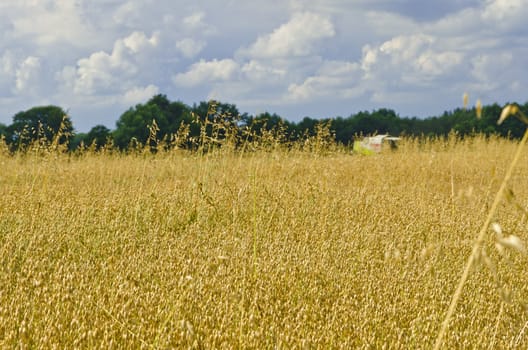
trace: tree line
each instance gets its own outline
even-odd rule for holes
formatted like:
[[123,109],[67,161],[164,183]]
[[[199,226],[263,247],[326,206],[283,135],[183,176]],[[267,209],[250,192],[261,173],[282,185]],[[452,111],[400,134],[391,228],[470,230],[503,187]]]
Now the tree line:
[[[521,138],[524,131],[524,124],[512,117],[499,127],[496,122],[503,108],[496,104],[483,106],[477,119],[475,108],[458,108],[452,111],[446,111],[441,115],[422,119],[414,117],[401,117],[393,110],[383,108],[371,111],[361,111],[350,116],[321,119],[306,117],[298,122],[289,121],[274,113],[265,112],[254,116],[246,113],[241,114],[234,104],[213,101],[203,102],[190,106],[178,101],[170,101],[165,95],[157,94],[146,102],[130,108],[121,115],[116,123],[116,127],[113,131],[103,125],[96,125],[88,133],[75,133],[74,127],[66,112],[59,106],[48,106],[36,107],[20,112],[13,116],[13,122],[9,125],[0,124],[0,136],[11,151],[23,150],[36,142],[51,145],[61,145],[71,150],[81,147],[95,147],[96,149],[110,145],[123,150],[140,145],[154,147],[161,143],[168,147],[175,145],[184,148],[191,148],[202,138],[215,138],[219,140],[233,136],[250,141],[272,132],[285,142],[301,140],[321,132],[321,124],[328,128],[328,136],[336,143],[348,145],[359,135],[387,134],[397,136],[441,137],[455,131],[460,138],[477,133],[514,138]],[[518,105],[521,111],[528,115],[528,102],[523,105]]]

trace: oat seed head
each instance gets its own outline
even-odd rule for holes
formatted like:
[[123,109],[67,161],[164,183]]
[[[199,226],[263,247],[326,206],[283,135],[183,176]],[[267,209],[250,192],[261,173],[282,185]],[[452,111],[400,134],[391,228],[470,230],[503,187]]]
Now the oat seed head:
[[482,104],[480,99],[478,99],[476,103],[476,115],[478,119],[481,119],[482,115]]
[[499,125],[503,123],[510,115],[514,115],[519,112],[519,108],[515,105],[510,104],[506,106],[505,106],[502,111],[499,119],[497,123]]
[[524,244],[520,238],[518,236],[514,235],[509,235],[508,237],[500,238],[497,243],[506,248],[514,249],[515,250],[523,254],[523,255],[526,254],[526,249]]
[[463,105],[464,109],[467,109],[467,107],[469,104],[469,96],[467,92],[466,91],[463,95]]
[[493,231],[497,234],[498,237],[502,237],[502,229],[500,225],[496,222],[494,222],[493,224],[492,222],[492,227]]

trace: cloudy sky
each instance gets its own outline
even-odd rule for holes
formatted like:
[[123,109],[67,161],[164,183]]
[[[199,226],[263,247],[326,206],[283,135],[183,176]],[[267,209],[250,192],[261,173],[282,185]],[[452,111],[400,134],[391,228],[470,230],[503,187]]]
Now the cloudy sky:
[[394,109],[402,116],[427,117],[460,107],[464,91],[468,92],[473,103],[479,97],[483,103],[527,102],[528,68],[528,0],[266,0],[0,0],[0,123],[9,124],[16,112],[40,105],[55,104],[68,110],[78,131],[87,131],[98,123],[113,128],[121,112],[159,93],[188,104],[213,99],[236,104],[241,112],[253,114],[270,111],[296,122],[305,116],[322,117],[348,116],[359,111],[384,107]]

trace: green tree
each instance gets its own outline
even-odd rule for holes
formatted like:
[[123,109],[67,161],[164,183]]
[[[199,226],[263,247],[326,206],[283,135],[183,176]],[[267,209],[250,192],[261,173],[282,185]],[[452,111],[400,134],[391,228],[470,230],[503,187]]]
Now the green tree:
[[190,124],[192,120],[189,107],[180,102],[170,102],[165,95],[156,95],[149,100],[146,104],[139,104],[123,113],[120,117],[116,124],[116,129],[113,133],[113,137],[116,145],[122,149],[126,148],[131,140],[135,138],[138,142],[145,143],[149,137],[149,128],[155,119],[158,129],[156,136],[159,140],[176,133],[182,122]]
[[274,113],[265,112],[255,116],[251,116],[243,115],[243,125],[247,126],[252,128],[256,135],[261,135],[262,131],[265,130],[269,131],[273,129],[282,128],[286,135],[283,135],[287,138],[290,137],[294,130],[295,125],[293,123],[289,122],[278,115]]
[[461,136],[463,137],[477,132],[477,125],[478,120],[476,114],[474,110],[465,109],[457,108],[453,112],[444,114],[448,120],[453,120],[448,124],[451,124],[451,129],[457,132]]
[[199,145],[203,146],[211,141],[204,150],[210,149],[210,147],[215,147],[225,141],[228,137],[238,145],[240,140],[241,132],[240,126],[247,122],[248,116],[240,114],[237,108],[234,104],[223,103],[219,101],[211,100],[207,102],[203,101],[198,104],[194,104],[191,110],[193,119],[193,123],[190,130],[190,136],[199,141],[192,146],[196,147]]
[[316,127],[320,120],[319,120],[305,116],[298,124],[297,122],[296,129],[297,135],[301,136],[302,135],[310,136],[314,136],[316,131]]
[[260,140],[268,143],[272,141],[274,144],[287,143],[295,138],[295,132],[296,128],[295,124],[284,119],[275,113],[271,114],[267,111],[256,116],[250,116],[246,114],[242,115],[240,127],[245,129],[249,134],[243,133],[243,140],[245,141],[252,142],[258,140]]
[[352,122],[352,118],[337,117],[332,121],[331,128],[334,133],[336,137],[336,141],[342,144],[347,145],[351,143],[353,139],[355,132],[354,127]]
[[160,110],[164,117],[159,120],[156,120],[161,134],[172,134],[176,132],[180,126],[182,122],[189,124],[192,122],[191,111],[187,105],[179,101],[171,101],[164,95],[159,94],[150,99],[147,104],[157,106]]
[[111,136],[111,132],[110,129],[103,125],[96,125],[87,133],[83,141],[84,141],[85,145],[89,146],[95,141],[96,145],[96,149],[100,149],[100,148],[105,146],[108,140]]
[[355,134],[383,134],[387,133],[395,135],[400,134],[402,130],[401,125],[401,121],[398,115],[393,110],[387,109],[381,109],[371,112],[360,112],[353,116],[351,121],[353,128]]
[[224,103],[217,101],[202,101],[198,104],[194,104],[192,108],[192,112],[197,116],[203,118],[208,118],[211,120],[216,116],[222,115],[229,118],[239,118],[240,114],[237,108],[234,104]]
[[41,142],[50,143],[58,136],[58,144],[68,144],[73,134],[73,126],[71,121],[66,112],[60,107],[50,105],[50,106],[35,107],[25,111],[17,113],[13,118],[13,123],[6,128],[7,140],[15,150],[26,147],[31,143],[38,140]]
[[69,150],[72,151],[78,149],[81,144],[82,141],[86,147],[86,143],[85,141],[87,137],[87,134],[85,133],[75,133],[75,134],[71,139],[69,145]]
[[153,120],[160,121],[164,124],[162,120],[164,117],[160,109],[155,105],[150,104],[142,105],[140,104],[122,114],[116,124],[116,129],[113,134],[116,145],[122,149],[126,148],[131,140],[134,138],[141,143],[145,143],[149,136],[149,131],[148,127],[151,125]]

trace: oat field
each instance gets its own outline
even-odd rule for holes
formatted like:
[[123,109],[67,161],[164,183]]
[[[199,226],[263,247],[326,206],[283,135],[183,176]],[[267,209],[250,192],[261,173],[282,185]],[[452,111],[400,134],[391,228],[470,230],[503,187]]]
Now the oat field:
[[[143,154],[98,153],[0,156],[0,348],[77,348],[328,349],[387,349],[432,348],[475,240],[514,153],[518,142],[478,136],[461,140],[404,140],[398,151],[371,156],[353,155],[345,148],[334,148],[325,153],[282,149],[248,152],[212,152],[202,155],[178,151]],[[442,343],[442,348],[527,348],[528,258],[519,249],[497,244],[497,235],[490,226],[479,259],[471,271]],[[513,173],[506,195],[493,219],[504,235],[513,234],[527,241],[526,214],[528,199],[528,149]]]

